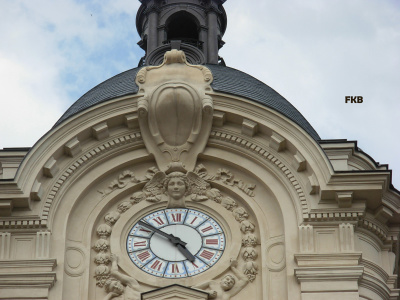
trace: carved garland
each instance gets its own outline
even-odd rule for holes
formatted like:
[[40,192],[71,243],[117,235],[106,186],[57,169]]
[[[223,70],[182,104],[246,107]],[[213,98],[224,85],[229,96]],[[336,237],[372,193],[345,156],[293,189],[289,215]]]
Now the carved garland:
[[[94,244],[93,249],[97,252],[94,261],[97,265],[95,271],[96,285],[103,288],[110,275],[110,270],[109,266],[110,260],[110,245],[108,239],[111,234],[113,225],[117,222],[121,215],[134,205],[144,200],[151,202],[156,202],[160,201],[158,192],[151,190],[158,184],[158,180],[155,175],[159,174],[156,168],[150,168],[144,178],[140,179],[136,178],[132,171],[124,171],[117,179],[112,181],[106,190],[98,191],[103,197],[118,189],[122,189],[130,182],[140,183],[141,182],[148,182],[141,192],[137,192],[132,195],[129,201],[123,201],[117,206],[117,210],[109,212],[104,216],[105,223],[98,226],[97,231],[99,238]],[[207,191],[199,191],[199,186],[192,181],[190,189],[193,196],[191,201],[200,201],[211,200],[219,204],[231,212],[236,221],[240,223],[240,229],[243,235],[242,240],[242,246],[243,250],[242,255],[244,262],[243,272],[251,282],[255,279],[258,272],[258,265],[256,261],[258,254],[255,248],[258,244],[258,238],[254,233],[255,229],[255,225],[247,219],[250,217],[243,207],[238,207],[237,203],[230,197],[223,197],[219,190],[208,186]],[[193,173],[197,174],[199,178],[207,182],[218,181],[231,186],[236,186],[248,195],[254,195],[255,184],[247,184],[240,180],[234,179],[234,175],[228,169],[219,169],[216,175],[210,176],[203,165],[199,165]],[[205,198],[201,197],[204,194],[208,196]]]

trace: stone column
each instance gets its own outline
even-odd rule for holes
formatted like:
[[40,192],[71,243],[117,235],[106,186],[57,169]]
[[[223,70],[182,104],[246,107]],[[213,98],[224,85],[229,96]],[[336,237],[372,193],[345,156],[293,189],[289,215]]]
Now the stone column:
[[149,24],[148,29],[147,50],[147,54],[151,53],[153,50],[157,48],[158,44],[158,34],[157,30],[158,24],[158,13],[157,8],[153,5],[154,6],[147,8],[149,9],[148,14],[148,20]]
[[208,52],[207,63],[213,64],[217,64],[218,62],[218,28],[217,13],[214,9],[210,9],[207,14],[208,22]]

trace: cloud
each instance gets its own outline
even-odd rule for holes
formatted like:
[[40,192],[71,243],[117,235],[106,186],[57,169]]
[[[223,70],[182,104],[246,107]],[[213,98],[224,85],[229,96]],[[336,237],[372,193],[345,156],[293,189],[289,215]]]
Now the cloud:
[[[393,184],[400,189],[400,159],[399,154],[400,140],[396,138],[395,128],[399,126],[398,114],[400,113],[400,54],[400,8],[394,1],[362,0],[347,1],[343,0],[333,1],[313,0],[269,1],[263,0],[252,6],[245,1],[231,0],[224,5],[228,15],[228,26],[224,39],[227,43],[220,52],[229,66],[245,71],[269,85],[291,102],[305,117],[317,131],[323,139],[341,139],[358,140],[358,145],[378,162],[388,164],[393,170]],[[364,96],[364,104],[344,104],[345,96]]]
[[35,1],[23,0],[15,1],[1,1],[0,6],[0,27],[8,29],[0,31],[0,37],[3,42],[0,45],[0,78],[2,85],[0,92],[0,101],[2,105],[0,116],[0,147],[12,147],[31,146],[44,134],[49,130],[69,106],[88,90],[113,75],[136,66],[141,54],[140,50],[134,51],[135,44],[138,39],[135,29],[135,16],[139,3],[125,0],[111,1],[81,1],[63,0],[51,1],[39,0]]

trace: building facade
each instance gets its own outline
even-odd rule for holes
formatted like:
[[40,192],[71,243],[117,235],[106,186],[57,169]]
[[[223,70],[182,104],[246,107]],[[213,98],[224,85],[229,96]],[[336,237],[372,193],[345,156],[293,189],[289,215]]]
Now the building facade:
[[400,194],[391,184],[391,174],[386,165],[380,165],[357,147],[357,143],[344,140],[322,140],[314,129],[290,103],[270,87],[247,74],[228,67],[218,54],[227,22],[222,0],[143,0],[135,21],[141,38],[139,45],[147,52],[138,67],[122,73],[95,87],[75,102],[48,133],[32,147],[0,150],[0,299],[123,299],[127,300],[148,299],[304,299],[398,299],[399,234],[400,230]]

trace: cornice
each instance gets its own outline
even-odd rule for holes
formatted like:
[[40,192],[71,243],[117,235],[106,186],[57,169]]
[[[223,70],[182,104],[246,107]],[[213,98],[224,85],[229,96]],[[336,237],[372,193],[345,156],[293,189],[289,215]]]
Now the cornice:
[[72,175],[79,169],[90,161],[120,146],[136,142],[142,142],[142,138],[140,132],[135,132],[130,134],[124,135],[120,137],[116,137],[97,146],[89,150],[84,154],[79,157],[64,170],[58,177],[57,181],[53,185],[49,192],[44,205],[41,216],[42,220],[47,220],[54,199],[56,198],[57,194],[62,186],[68,179]]

